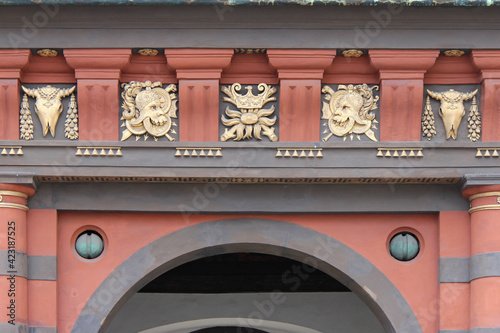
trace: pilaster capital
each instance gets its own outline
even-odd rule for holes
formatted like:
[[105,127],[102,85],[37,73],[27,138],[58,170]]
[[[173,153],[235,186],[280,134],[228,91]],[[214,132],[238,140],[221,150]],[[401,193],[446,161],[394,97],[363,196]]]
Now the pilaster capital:
[[[38,183],[35,173],[27,172],[0,172],[0,189],[5,189],[6,186],[22,186],[23,188],[30,189],[28,192],[30,196],[34,194]],[[31,189],[34,192],[31,193]]]
[[407,79],[423,79],[425,72],[433,66],[439,55],[439,50],[370,50],[369,53],[371,64],[380,71],[380,79],[398,79],[402,80]]
[[331,65],[336,54],[336,50],[320,50],[322,49],[314,50],[277,49],[269,49],[267,53],[270,65],[277,69],[279,78],[282,79],[317,79],[321,80],[323,77],[324,70]]
[[77,79],[120,79],[121,69],[123,68],[128,64],[132,54],[131,49],[69,49],[64,51],[64,55],[68,64],[75,69],[75,75]]
[[29,59],[31,55],[31,51],[28,49],[6,49],[4,50],[0,50],[0,79],[20,79],[21,75],[21,69],[28,65]]
[[493,175],[490,174],[486,175],[467,175],[462,178],[462,195],[471,202],[471,207],[468,213],[473,213],[477,211],[492,210],[500,210],[500,175]]
[[165,53],[168,65],[176,70],[177,76],[180,79],[219,79],[221,76],[222,70],[228,66],[231,62],[232,57],[234,53],[234,49],[165,49]]
[[481,79],[500,79],[500,50],[472,50],[471,54],[474,65],[481,70]]

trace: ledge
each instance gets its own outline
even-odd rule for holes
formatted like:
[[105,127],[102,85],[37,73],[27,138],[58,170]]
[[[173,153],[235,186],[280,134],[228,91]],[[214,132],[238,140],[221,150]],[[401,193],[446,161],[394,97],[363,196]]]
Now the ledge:
[[427,6],[447,6],[456,7],[479,6],[500,6],[500,0],[40,0],[36,1],[30,0],[0,0],[0,6],[5,5],[217,5],[221,6],[226,5],[232,6],[247,5],[255,5],[264,6],[281,5],[328,6],[366,6],[395,5],[412,7]]

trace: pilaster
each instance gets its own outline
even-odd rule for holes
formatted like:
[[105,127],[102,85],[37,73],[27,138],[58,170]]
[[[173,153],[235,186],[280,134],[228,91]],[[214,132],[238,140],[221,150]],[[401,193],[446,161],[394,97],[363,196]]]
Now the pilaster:
[[468,180],[466,176],[466,187],[461,194],[470,201],[471,256],[470,261],[470,327],[471,331],[495,331],[500,330],[500,288],[500,187],[497,183],[499,177],[490,177],[492,181],[488,183],[496,185],[483,185],[476,179],[477,186],[468,186]]
[[175,69],[179,85],[179,141],[219,141],[219,94],[220,92],[219,83],[223,69],[229,65],[234,51],[231,49],[166,49],[167,64]]
[[6,331],[14,323],[16,328],[15,332],[20,332],[22,327],[28,325],[28,268],[27,245],[27,213],[28,209],[27,202],[28,197],[34,194],[35,190],[29,186],[0,183],[0,258],[3,262],[0,266],[0,289],[2,293],[0,296],[0,306],[3,310],[0,314],[0,331]]
[[380,141],[421,141],[421,117],[423,102],[424,74],[435,62],[439,54],[439,50],[370,50],[369,53],[372,63],[379,71],[381,83],[380,110]]
[[78,90],[79,120],[80,140],[105,141],[119,141],[119,118],[120,102],[119,87],[120,83],[121,69],[127,65],[131,56],[131,49],[71,49],[63,51],[68,64],[75,69],[75,76],[77,80]]
[[286,141],[303,142],[312,141],[320,141],[321,84],[325,69],[332,64],[337,50],[298,50],[274,49],[267,51],[270,64],[277,69],[280,82],[280,94],[279,141]]
[[482,106],[481,110],[482,124],[482,141],[500,141],[500,55],[500,50],[474,50],[471,52],[474,65],[480,69],[481,73],[480,77],[482,85]]
[[22,72],[22,68],[27,65],[32,51],[25,49],[18,50],[0,50],[0,111],[2,114],[2,120],[0,123],[0,140],[19,140],[19,117],[20,95],[19,91],[20,87],[20,80]]

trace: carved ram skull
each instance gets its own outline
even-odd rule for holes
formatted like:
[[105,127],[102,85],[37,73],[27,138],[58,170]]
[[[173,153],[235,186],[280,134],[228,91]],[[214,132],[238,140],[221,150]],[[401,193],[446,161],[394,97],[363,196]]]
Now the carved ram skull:
[[63,110],[62,101],[61,103],[62,98],[66,97],[73,93],[76,87],[75,86],[67,89],[56,88],[49,85],[49,86],[32,89],[25,88],[24,85],[22,88],[27,95],[36,99],[35,106],[35,111],[38,116],[43,129],[43,137],[47,134],[50,129],[51,136],[55,137],[55,132],[58,119]]
[[427,90],[429,96],[441,102],[439,113],[443,121],[446,133],[446,139],[451,138],[456,139],[460,123],[465,113],[465,108],[463,104],[463,101],[471,99],[477,94],[477,88],[475,91],[468,93],[463,93],[451,89],[447,91],[440,93]]

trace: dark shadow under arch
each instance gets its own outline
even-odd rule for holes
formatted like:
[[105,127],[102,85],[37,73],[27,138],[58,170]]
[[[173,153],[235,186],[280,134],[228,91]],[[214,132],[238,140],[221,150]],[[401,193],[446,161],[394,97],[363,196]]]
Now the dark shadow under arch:
[[103,333],[120,307],[135,293],[148,283],[163,273],[181,264],[204,257],[227,253],[242,252],[254,252],[281,256],[304,262],[321,270],[341,282],[353,291],[374,313],[388,333],[422,333],[421,328],[412,310],[402,295],[389,279],[368,260],[344,244],[322,233],[291,223],[281,221],[247,218],[243,219],[232,219],[207,222],[187,227],[162,237],[144,247],[132,255],[113,271],[94,292],[78,317],[72,330],[75,333]]

